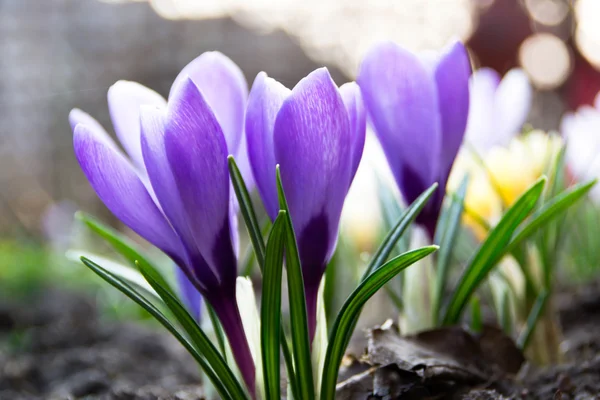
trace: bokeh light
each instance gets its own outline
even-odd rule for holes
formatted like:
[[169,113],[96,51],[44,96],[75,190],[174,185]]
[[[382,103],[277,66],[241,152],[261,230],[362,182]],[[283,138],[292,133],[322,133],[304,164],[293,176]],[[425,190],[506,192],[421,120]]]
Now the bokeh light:
[[539,33],[530,36],[523,42],[519,50],[519,60],[522,66],[536,87],[547,90],[556,88],[565,82],[569,75],[571,68],[571,56],[569,50],[564,42],[559,38],[554,35],[547,33]]

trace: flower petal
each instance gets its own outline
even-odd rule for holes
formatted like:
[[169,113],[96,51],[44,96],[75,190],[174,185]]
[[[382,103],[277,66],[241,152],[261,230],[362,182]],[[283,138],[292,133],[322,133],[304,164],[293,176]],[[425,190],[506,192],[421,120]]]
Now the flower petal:
[[79,124],[83,124],[89,129],[93,131],[95,138],[99,139],[104,141],[111,146],[116,149],[118,148],[113,140],[99,122],[88,114],[83,111],[76,108],[71,110],[69,114],[69,121],[71,128],[74,133],[75,127]]
[[147,105],[165,107],[166,103],[163,97],[154,91],[136,82],[128,81],[118,81],[109,88],[107,97],[111,117],[116,134],[128,154],[137,167],[144,169],[143,159],[140,140],[140,119],[139,114],[140,106]]
[[209,105],[221,127],[227,143],[228,154],[236,155],[241,141],[244,127],[244,115],[248,93],[247,83],[241,69],[230,59],[221,53],[216,51],[204,53],[189,63],[179,74],[172,85],[169,97],[173,95],[176,87],[189,76],[196,85]]
[[427,68],[415,55],[395,44],[387,42],[374,47],[366,56],[361,66],[357,80],[362,92],[364,102],[395,177],[406,201],[411,202],[437,179],[436,172],[441,143],[441,131],[436,86]]
[[94,130],[83,124],[78,124],[74,131],[74,146],[76,156],[87,178],[99,197],[110,211],[128,227],[172,257],[180,253],[180,246],[173,231],[157,207],[130,163],[116,150],[99,137]]
[[494,145],[503,146],[507,146],[511,139],[515,136],[520,133],[529,113],[531,106],[533,93],[531,85],[527,76],[523,70],[519,69],[512,69],[505,75],[497,89],[495,99],[495,109],[494,120],[495,136]]
[[340,93],[345,104],[348,114],[350,123],[350,127],[352,135],[352,155],[351,180],[353,180],[361,160],[365,143],[366,127],[366,112],[360,90],[359,86],[354,82],[350,82],[340,86]]
[[201,316],[202,296],[198,290],[183,271],[182,269],[177,266],[175,268],[175,273],[178,285],[180,295],[191,314],[197,322],[200,322]]
[[211,109],[192,80],[187,78],[179,84],[169,100],[165,125],[165,145],[166,153],[187,220],[177,230],[188,245],[194,243],[196,248],[188,248],[193,259],[203,258],[218,278],[221,284],[231,285],[231,290],[235,289],[236,263],[232,245],[229,216],[230,203],[229,190],[230,183],[227,162],[227,146],[220,126]]
[[440,191],[444,194],[446,181],[450,172],[451,167],[462,142],[465,131],[469,109],[469,78],[471,74],[471,67],[467,52],[463,44],[459,42],[455,42],[447,48],[439,60],[435,70],[435,75],[441,120],[442,135],[441,142],[441,154],[439,175]]
[[305,271],[305,280],[310,281],[312,276],[319,280],[311,282],[317,288],[324,268],[334,249],[343,202],[349,186],[352,150],[352,137],[348,115],[339,91],[324,67],[313,72],[297,84],[290,95],[284,102],[276,118],[273,137],[274,141],[276,162],[280,165],[282,181],[287,198],[291,216],[298,239],[301,260]]
[[277,114],[283,102],[289,95],[291,91],[275,80],[268,77],[266,73],[262,72],[257,75],[249,96],[246,114],[246,136],[249,158],[255,180],[260,194],[268,214],[273,221],[276,217],[279,209],[277,194],[275,165],[276,167],[273,139],[273,131]]
[[212,270],[196,249],[196,243],[188,222],[189,219],[179,194],[179,190],[176,184],[167,155],[165,145],[165,132],[166,110],[150,106],[142,106],[140,110],[141,132],[141,146],[149,180],[160,205],[175,231],[181,239],[186,250],[184,262],[178,266],[186,269],[197,285],[204,289],[217,284],[217,279]]
[[493,122],[495,109],[495,94],[501,79],[495,70],[488,68],[481,68],[473,73],[470,79],[469,85],[470,97],[470,106],[465,138],[468,144],[472,145],[477,152],[482,156],[493,146],[495,138],[495,127]]

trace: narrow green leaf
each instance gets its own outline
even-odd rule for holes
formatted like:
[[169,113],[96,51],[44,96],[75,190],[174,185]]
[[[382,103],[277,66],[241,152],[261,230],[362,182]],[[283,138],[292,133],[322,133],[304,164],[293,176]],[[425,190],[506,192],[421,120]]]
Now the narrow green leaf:
[[480,333],[483,327],[481,311],[480,301],[478,296],[473,296],[470,302],[471,316],[470,327],[471,331],[476,333]]
[[508,252],[512,252],[517,246],[530,237],[540,228],[562,213],[576,202],[587,194],[596,183],[596,179],[592,181],[575,185],[571,188],[559,194],[548,201],[538,210],[533,214],[531,218],[515,235],[508,247]]
[[510,307],[509,290],[507,286],[501,296],[499,308],[499,318],[501,326],[503,330],[507,336],[513,336],[513,328],[514,326],[512,313]]
[[390,280],[404,269],[438,249],[438,246],[427,246],[404,253],[386,263],[364,279],[348,298],[344,304],[334,323],[330,335],[323,374],[320,400],[335,400],[335,388],[340,364],[352,334],[353,327],[365,303],[383,286]]
[[222,328],[221,324],[216,313],[211,305],[206,302],[205,303],[214,332],[217,338],[217,340],[221,354],[227,362],[227,351],[225,335]]
[[468,176],[465,175],[458,189],[456,196],[451,198],[451,203],[446,209],[442,218],[444,223],[436,229],[436,234],[439,238],[437,243],[440,247],[440,251],[437,255],[437,265],[435,277],[435,285],[433,297],[432,311],[434,319],[434,324],[439,324],[441,310],[442,298],[444,294],[450,261],[456,240],[464,207],[464,201],[468,185]]
[[527,319],[526,325],[523,329],[518,338],[516,344],[519,349],[524,350],[527,346],[537,323],[542,313],[546,303],[549,293],[545,288],[538,295]]
[[152,275],[148,273],[148,266],[139,262],[137,264],[142,274],[153,288],[160,296],[186,332],[191,340],[208,362],[224,384],[236,399],[247,399],[248,397],[246,393],[225,360],[214,346],[211,341],[185,307],[176,297],[156,281]]
[[541,178],[535,183],[510,207],[497,225],[489,234],[463,273],[448,305],[443,321],[444,326],[457,323],[470,297],[503,255],[507,253],[509,242],[516,229],[534,208],[543,191],[546,178]]
[[424,192],[406,209],[392,230],[388,234],[382,242],[372,258],[362,278],[363,280],[379,267],[385,263],[397,242],[404,233],[405,231],[415,219],[438,187],[438,183],[435,183]]
[[107,271],[103,268],[90,260],[82,256],[81,261],[96,274],[135,302],[143,308],[168,330],[186,349],[198,363],[222,398],[227,399],[234,399],[230,393],[224,385],[224,383],[207,362],[199,350],[183,336],[175,326],[170,322],[166,316],[149,301],[120,278]]
[[233,156],[228,156],[228,163],[232,184],[237,197],[241,213],[243,217],[249,233],[250,239],[253,245],[256,258],[260,267],[264,266],[265,250],[265,246],[259,223],[248,191],[245,183]]
[[76,218],[83,222],[88,228],[105,240],[120,254],[135,267],[137,261],[143,262],[147,267],[149,274],[166,289],[173,293],[175,293],[171,287],[158,270],[136,247],[131,241],[113,229],[103,224],[91,216],[82,212],[76,212]]
[[286,212],[285,216],[286,228],[285,242],[286,266],[288,281],[288,291],[290,311],[292,342],[296,377],[301,400],[311,400],[315,397],[308,326],[308,321],[304,288],[304,283],[295,234],[291,219],[289,214],[287,202],[281,180],[279,166],[277,166],[277,183],[280,208]]
[[284,244],[286,229],[286,212],[281,210],[274,223],[268,238],[266,248],[265,263],[263,271],[263,287],[261,307],[261,338],[263,365],[263,372],[266,400],[280,400],[280,338],[281,316],[281,294]]

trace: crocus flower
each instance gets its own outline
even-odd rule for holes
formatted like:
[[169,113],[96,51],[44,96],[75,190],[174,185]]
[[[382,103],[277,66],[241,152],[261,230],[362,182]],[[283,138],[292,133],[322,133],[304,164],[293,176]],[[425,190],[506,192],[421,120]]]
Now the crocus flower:
[[520,69],[511,69],[500,81],[500,76],[495,70],[488,68],[481,68],[473,73],[469,82],[470,94],[470,107],[465,137],[465,141],[474,148],[480,156],[484,156],[487,151],[496,146],[506,147],[514,136],[520,133],[531,108],[532,96],[532,89],[527,75]]
[[[568,171],[573,178],[580,181],[584,181],[600,178],[600,93],[597,94],[593,107],[586,105],[581,107],[575,112],[566,114],[563,118],[561,124],[561,132],[566,142],[565,161]],[[600,185],[595,185],[590,192],[590,196],[596,203],[600,203]]]
[[297,238],[303,273],[311,338],[315,330],[317,293],[324,270],[335,249],[341,212],[344,200],[361,158],[365,136],[365,114],[358,86],[354,83],[345,84],[339,90],[324,67],[316,70],[303,79],[291,90],[261,72],[255,79],[250,93],[246,115],[246,131],[250,163],[260,195],[271,219],[275,218],[279,209],[276,184],[276,164],[280,165],[282,183],[288,202],[290,214]]
[[357,81],[361,89],[366,108],[400,190],[406,202],[412,202],[433,183],[438,182],[440,187],[418,217],[417,222],[423,226],[433,238],[450,170],[463,139],[469,107],[468,79],[471,73],[470,63],[465,47],[458,42],[451,45],[441,54],[416,55],[391,42],[375,45],[367,54],[361,65]]
[[[243,128],[247,86],[241,70],[228,58],[219,53],[205,53],[186,66],[175,80],[167,102],[154,91],[133,82],[119,82],[109,89],[108,98],[112,120],[117,134],[130,159],[123,155],[101,126],[88,115],[74,109],[69,117],[74,130],[75,154],[86,176],[104,204],[127,226],[171,257],[194,286],[214,308],[228,337],[234,356],[250,391],[254,393],[254,366],[235,299],[237,270],[236,245],[235,216],[230,205],[231,196],[227,160],[228,154],[237,154],[243,139]],[[192,303],[198,300],[188,286],[182,289]]]

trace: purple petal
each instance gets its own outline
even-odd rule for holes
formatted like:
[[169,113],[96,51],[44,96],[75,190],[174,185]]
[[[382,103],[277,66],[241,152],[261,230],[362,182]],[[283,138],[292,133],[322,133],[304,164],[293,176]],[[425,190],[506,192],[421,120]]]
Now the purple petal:
[[141,132],[141,141],[142,151],[149,179],[157,199],[173,228],[183,242],[186,251],[183,263],[179,264],[179,268],[186,268],[197,284],[203,289],[216,285],[218,279],[197,250],[193,231],[189,228],[188,217],[179,194],[179,190],[176,184],[167,155],[165,145],[165,129],[166,111],[152,106],[142,106],[140,110]]
[[119,152],[109,145],[91,129],[85,125],[79,123],[74,129],[74,145],[75,153],[83,171],[99,197],[111,212],[125,224],[141,236],[171,256],[175,255],[180,253],[180,246],[173,231],[155,204],[130,163]]
[[[181,82],[173,93],[169,101],[165,123],[165,145],[166,153],[180,198],[183,210],[187,217],[185,224],[176,228],[188,246],[195,243],[195,248],[188,248],[192,253],[192,258],[202,257],[218,278],[220,285],[235,285],[236,263],[231,240],[229,214],[230,203],[229,190],[229,176],[227,164],[227,146],[221,128],[209,106],[192,80],[188,79]],[[180,223],[171,221],[176,225]]]
[[512,138],[521,132],[530,110],[532,101],[532,88],[528,78],[524,71],[520,69],[512,69],[504,76],[497,89],[495,97],[494,122],[495,136],[494,145],[507,146]]
[[116,135],[134,163],[143,170],[144,166],[141,148],[140,137],[140,106],[147,105],[165,107],[166,103],[163,97],[154,91],[138,83],[129,81],[119,81],[111,86],[108,91],[108,105]]
[[352,134],[352,155],[351,180],[353,180],[361,160],[365,143],[366,127],[366,114],[359,86],[354,82],[344,84],[340,88],[340,93],[345,104],[349,117],[350,127]]
[[406,201],[410,203],[437,179],[437,170],[442,139],[441,134],[441,119],[439,114],[437,88],[426,65],[410,52],[393,43],[383,43],[373,48],[364,59],[357,80],[362,92],[364,102],[397,182]]
[[201,316],[201,306],[202,296],[198,290],[183,271],[182,269],[176,266],[175,269],[175,273],[181,298],[188,309],[197,322],[200,322]]
[[241,141],[244,127],[244,115],[248,93],[247,83],[241,69],[230,59],[221,53],[216,51],[204,53],[189,63],[179,74],[172,85],[169,97],[173,96],[178,85],[185,81],[188,76],[196,85],[211,108],[221,127],[227,143],[228,154],[236,155]]
[[466,127],[469,109],[469,78],[471,74],[471,68],[467,50],[461,42],[456,42],[447,48],[441,57],[435,70],[435,76],[441,120],[442,136],[440,167],[438,178],[440,185],[441,192],[445,193],[445,184],[455,158],[463,139]]
[[474,72],[471,77],[469,84],[470,98],[469,102],[470,106],[465,138],[468,144],[472,146],[479,154],[483,156],[487,150],[493,146],[495,131],[494,127],[495,97],[496,91],[500,82],[500,78],[498,74],[495,70],[488,68],[483,68]]
[[340,215],[350,180],[352,137],[348,115],[339,91],[324,67],[313,72],[297,84],[290,95],[284,102],[277,116],[273,135],[276,161],[280,166],[282,181],[288,202],[290,213],[298,239],[303,268],[307,272],[304,280],[310,280],[308,274],[320,278],[326,263],[332,255],[336,241]]
[[246,116],[246,135],[248,150],[248,154],[254,177],[260,194],[268,214],[274,220],[279,210],[276,183],[276,165],[273,140],[273,131],[277,114],[283,102],[289,95],[291,91],[272,78],[267,77],[266,73],[262,72],[257,75],[253,84],[248,101]]
[[69,115],[69,121],[71,128],[74,133],[75,127],[79,124],[85,125],[86,127],[94,132],[94,137],[101,140],[105,141],[109,145],[116,149],[118,148],[113,140],[99,122],[88,114],[79,109],[74,108],[76,109],[72,109]]

